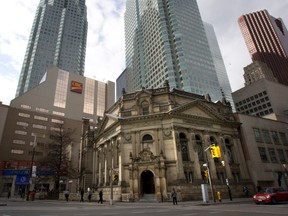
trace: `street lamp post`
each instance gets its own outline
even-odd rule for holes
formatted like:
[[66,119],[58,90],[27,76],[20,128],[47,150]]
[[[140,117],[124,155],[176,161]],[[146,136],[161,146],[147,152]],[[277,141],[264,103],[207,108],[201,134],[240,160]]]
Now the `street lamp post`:
[[82,133],[80,150],[80,154],[79,163],[80,163],[79,170],[80,173],[79,178],[79,187],[82,189],[84,189],[85,183],[86,165],[86,155],[88,146],[88,140],[86,140],[88,136],[89,120],[91,119],[83,117],[82,120]]
[[222,160],[221,163],[222,164],[224,169],[225,179],[228,191],[230,201],[232,201],[232,197],[231,190],[229,185],[229,181],[226,170],[225,165],[225,161]]
[[206,164],[202,164],[207,167],[208,175],[209,183],[211,191],[211,194],[213,202],[217,202],[215,200],[214,192],[214,188],[213,185],[210,171],[208,158],[207,155],[207,150],[208,150],[212,147],[210,146],[215,146],[215,144],[211,144],[213,145],[209,145],[204,151],[206,152],[207,163]]
[[35,152],[35,148],[37,144],[37,138],[36,134],[33,134],[34,138],[32,149],[32,155],[30,169],[30,175],[29,184],[27,190],[27,201],[29,198],[29,191],[32,191],[33,189],[33,184],[32,180],[34,176],[35,178],[36,174],[36,170],[34,170],[33,166],[34,162]]

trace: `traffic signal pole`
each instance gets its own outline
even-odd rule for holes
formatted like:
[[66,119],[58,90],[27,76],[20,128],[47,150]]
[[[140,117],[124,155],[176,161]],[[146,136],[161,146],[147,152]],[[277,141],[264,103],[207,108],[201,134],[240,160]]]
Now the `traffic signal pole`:
[[214,189],[211,176],[211,172],[210,171],[208,158],[207,151],[208,150],[213,146],[214,148],[215,144],[213,144],[209,146],[204,150],[206,153],[206,157],[207,161],[206,165],[208,173],[209,185],[210,185],[211,195],[212,199],[215,204],[216,201],[215,200]]

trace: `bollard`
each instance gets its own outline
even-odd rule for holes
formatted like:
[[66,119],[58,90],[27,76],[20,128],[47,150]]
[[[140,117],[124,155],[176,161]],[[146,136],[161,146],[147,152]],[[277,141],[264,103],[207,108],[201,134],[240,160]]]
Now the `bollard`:
[[218,201],[221,202],[221,192],[219,190],[217,193]]

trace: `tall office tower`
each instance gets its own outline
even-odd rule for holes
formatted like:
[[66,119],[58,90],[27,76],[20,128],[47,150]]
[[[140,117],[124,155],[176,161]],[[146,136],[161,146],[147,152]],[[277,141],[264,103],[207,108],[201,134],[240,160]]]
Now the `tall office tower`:
[[244,68],[244,74],[245,86],[252,84],[255,82],[257,82],[258,80],[265,79],[274,82],[278,82],[278,81],[274,76],[272,71],[265,63],[257,61],[256,61],[245,67]]
[[230,103],[235,112],[235,108],[232,96],[232,92],[228,76],[226,70],[225,66],[220,49],[218,43],[216,35],[213,27],[211,24],[203,22],[207,37],[211,52],[216,72],[221,88],[225,97]]
[[275,18],[269,14],[267,10],[263,10],[261,11],[255,12],[241,16],[238,21],[241,30],[249,52],[253,62],[258,61],[265,62],[272,71],[274,75],[281,84],[288,85],[288,32],[281,18]]
[[56,66],[66,71],[72,72],[80,75],[84,75],[85,57],[86,51],[87,29],[88,25],[87,20],[87,9],[85,4],[85,0],[40,0],[34,20],[24,59],[16,93],[16,97],[26,92],[39,84],[48,67],[52,65]]
[[125,34],[127,79],[127,85],[125,89],[128,93],[139,90],[143,87],[148,88],[154,88],[163,87],[163,84],[167,79],[171,88],[175,88],[194,93],[204,95],[209,94],[214,101],[222,98],[221,89],[217,76],[205,31],[196,0],[130,0],[126,0],[125,23]]

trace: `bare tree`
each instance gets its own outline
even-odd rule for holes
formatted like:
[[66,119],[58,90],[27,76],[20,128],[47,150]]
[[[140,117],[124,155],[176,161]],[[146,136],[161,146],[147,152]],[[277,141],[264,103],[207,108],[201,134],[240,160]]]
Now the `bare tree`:
[[45,145],[46,156],[39,161],[39,168],[53,173],[54,181],[54,189],[57,194],[59,192],[60,182],[61,177],[67,178],[75,178],[79,175],[77,171],[71,165],[72,138],[72,134],[76,131],[74,130],[64,128],[64,124],[57,124],[55,128],[50,132],[50,138],[51,142]]

